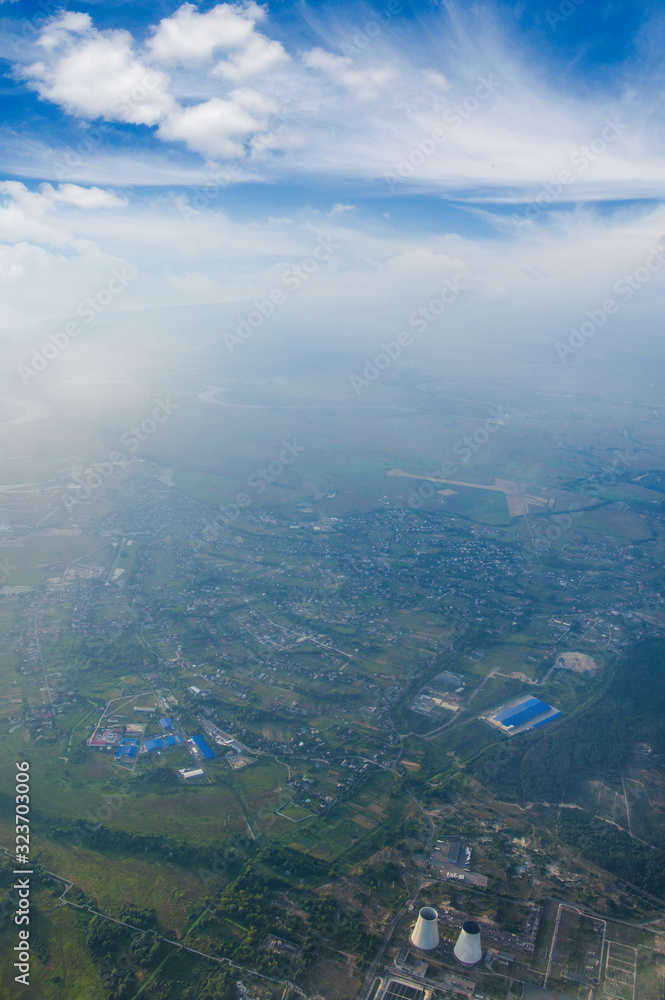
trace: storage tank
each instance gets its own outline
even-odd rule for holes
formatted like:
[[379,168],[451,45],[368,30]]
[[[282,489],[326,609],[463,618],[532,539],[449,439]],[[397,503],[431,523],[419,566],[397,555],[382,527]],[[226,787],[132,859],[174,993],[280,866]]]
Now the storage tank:
[[472,920],[468,920],[463,923],[461,931],[457,941],[454,947],[454,955],[459,962],[466,966],[472,966],[478,963],[482,957],[482,948],[479,924]]
[[422,951],[430,951],[435,949],[439,943],[438,920],[438,913],[433,907],[424,907],[419,910],[419,915],[410,937],[411,944],[416,948]]

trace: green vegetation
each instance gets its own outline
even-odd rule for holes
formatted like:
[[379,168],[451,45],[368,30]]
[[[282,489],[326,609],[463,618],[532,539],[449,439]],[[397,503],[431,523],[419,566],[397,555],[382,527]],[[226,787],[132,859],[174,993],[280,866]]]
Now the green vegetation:
[[585,857],[609,871],[614,875],[650,894],[665,899],[665,835],[661,836],[659,843],[652,847],[636,840],[623,831],[582,811],[563,810],[557,826],[557,832],[563,841],[576,849]]
[[602,778],[610,782],[620,781],[630,753],[637,741],[645,742],[659,752],[665,749],[665,643],[658,641],[638,646],[617,661],[613,676],[607,689],[599,698],[571,720],[557,722],[549,733],[535,734],[505,742],[479,760],[475,767],[476,775],[503,795],[512,794],[524,801],[562,801],[571,782],[584,778]]

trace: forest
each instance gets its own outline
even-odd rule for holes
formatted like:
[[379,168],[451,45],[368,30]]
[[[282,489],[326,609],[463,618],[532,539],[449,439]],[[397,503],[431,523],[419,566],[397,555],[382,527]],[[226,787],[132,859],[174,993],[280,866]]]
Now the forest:
[[555,803],[562,801],[571,782],[582,779],[601,779],[610,784],[619,782],[635,744],[639,742],[649,744],[656,758],[665,751],[665,643],[659,640],[640,644],[619,658],[607,688],[599,700],[569,720],[558,721],[549,732],[524,734],[488,749],[474,764],[474,775],[502,798]]
[[652,847],[642,843],[623,831],[608,823],[591,816],[588,812],[580,810],[562,810],[557,829],[560,838],[580,853],[611,873],[647,893],[665,899],[665,837],[660,838],[659,843]]
[[[475,776],[501,797],[524,802],[532,801],[559,804],[573,785],[583,780],[603,780],[608,786],[619,785],[637,743],[649,745],[651,765],[663,769],[665,763],[665,642],[659,640],[640,644],[619,658],[606,690],[599,699],[570,720],[560,722],[547,733],[532,733],[508,740],[480,756],[474,767]],[[653,895],[665,898],[665,821],[661,821],[653,843],[649,845],[582,809],[561,810],[556,832],[560,839],[614,875]]]

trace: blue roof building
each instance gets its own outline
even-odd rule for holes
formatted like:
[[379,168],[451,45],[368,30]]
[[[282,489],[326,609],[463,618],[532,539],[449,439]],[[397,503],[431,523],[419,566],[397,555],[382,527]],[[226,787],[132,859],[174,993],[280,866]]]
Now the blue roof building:
[[144,748],[149,752],[159,749],[164,749],[165,745],[163,740],[160,736],[155,738],[144,741]]
[[542,726],[561,716],[561,712],[545,702],[533,696],[528,696],[517,699],[486,717],[489,722],[498,727],[508,736],[534,729]]
[[203,737],[199,735],[193,735],[192,740],[196,747],[204,758],[205,759],[214,759],[215,755]]

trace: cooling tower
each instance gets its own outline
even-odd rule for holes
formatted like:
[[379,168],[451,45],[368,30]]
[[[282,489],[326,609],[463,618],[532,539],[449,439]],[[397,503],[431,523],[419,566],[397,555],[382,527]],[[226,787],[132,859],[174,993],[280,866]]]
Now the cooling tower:
[[474,920],[468,920],[463,923],[461,932],[454,947],[454,954],[457,960],[466,966],[470,966],[474,965],[480,961],[482,957],[482,949],[480,931],[479,925]]
[[418,949],[424,951],[431,951],[439,945],[438,916],[437,911],[431,907],[424,907],[420,909],[418,918],[411,934],[410,941],[413,946]]

